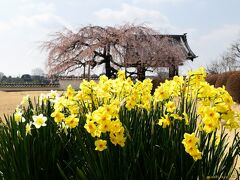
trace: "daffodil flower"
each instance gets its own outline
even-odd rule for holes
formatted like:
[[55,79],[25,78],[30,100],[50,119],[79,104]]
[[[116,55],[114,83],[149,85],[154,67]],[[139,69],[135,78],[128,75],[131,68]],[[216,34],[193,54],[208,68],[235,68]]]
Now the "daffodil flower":
[[38,129],[42,126],[46,126],[46,123],[45,123],[47,119],[48,118],[42,115],[44,114],[41,114],[37,116],[35,114],[33,117],[33,122],[34,120],[33,125],[36,125],[34,126]]

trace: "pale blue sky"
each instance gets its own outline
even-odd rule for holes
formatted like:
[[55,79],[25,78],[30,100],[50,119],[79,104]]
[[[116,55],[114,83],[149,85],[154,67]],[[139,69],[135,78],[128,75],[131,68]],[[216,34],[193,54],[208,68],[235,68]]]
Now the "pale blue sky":
[[194,62],[188,62],[181,70],[182,74],[187,70],[205,66],[224,52],[234,40],[240,38],[240,13],[239,9],[240,5],[240,0],[0,0],[0,71],[7,75],[17,76],[26,73],[31,73],[31,70],[38,67],[44,69],[47,61],[47,53],[39,49],[40,42],[48,39],[50,34],[61,30],[65,27],[72,29],[76,29],[79,27],[90,24],[105,25],[120,25],[126,22],[145,23],[149,25],[163,33],[174,34],[179,34],[188,33],[188,38],[189,44],[195,54],[199,56]]

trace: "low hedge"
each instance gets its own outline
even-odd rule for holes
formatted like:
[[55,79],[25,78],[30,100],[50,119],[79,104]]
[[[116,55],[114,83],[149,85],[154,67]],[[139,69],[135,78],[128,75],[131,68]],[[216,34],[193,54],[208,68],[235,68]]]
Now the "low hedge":
[[240,103],[240,71],[234,71],[230,72],[226,72],[221,74],[211,74],[206,77],[206,81],[210,84],[215,86],[217,89],[217,87],[221,87],[225,86],[226,88],[226,89],[232,97],[234,101]]
[[235,71],[237,72],[233,72],[229,77],[226,84],[226,89],[230,94],[233,98],[233,100],[239,103],[240,103],[240,71]]
[[224,72],[226,73],[218,74],[218,75],[217,79],[215,83],[215,87],[219,87],[226,86],[228,79],[232,74],[233,73],[235,72]]
[[211,85],[215,85],[216,82],[218,78],[218,74],[211,74],[206,77],[206,81]]

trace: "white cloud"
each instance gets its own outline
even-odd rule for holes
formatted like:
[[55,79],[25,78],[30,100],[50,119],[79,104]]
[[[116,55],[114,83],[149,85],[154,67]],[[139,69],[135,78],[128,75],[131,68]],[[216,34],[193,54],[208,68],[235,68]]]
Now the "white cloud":
[[240,25],[236,24],[227,25],[227,24],[217,29],[215,29],[211,31],[207,34],[202,36],[199,38],[200,42],[200,43],[215,42],[216,42],[217,45],[219,41],[220,43],[221,41],[221,45],[226,47],[227,46],[228,46],[230,42],[234,40],[240,32]]
[[44,3],[37,1],[28,0],[24,0],[24,2],[17,7],[15,3],[15,9],[11,9],[11,14],[7,15],[0,20],[0,38],[1,64],[0,71],[5,72],[5,74],[17,75],[20,74],[29,73],[30,69],[29,68],[39,67],[43,68],[47,58],[46,52],[41,52],[39,47],[42,41],[47,40],[49,34],[61,30],[64,26],[72,30],[72,26],[63,17],[56,14],[54,5],[50,3]]
[[191,69],[195,69],[201,66],[205,67],[209,64],[214,60],[218,58],[221,54],[225,52],[235,40],[240,38],[240,25],[238,24],[226,24],[218,28],[213,29],[204,34],[200,35],[195,35],[195,37],[193,38],[189,44],[192,49],[199,57],[192,62],[187,62],[183,68],[182,69],[183,72],[187,72],[186,71]]
[[19,11],[24,13],[28,12],[26,13],[44,13],[48,12],[46,13],[55,12],[56,10],[55,5],[52,3],[39,2],[37,3],[32,1],[27,0],[23,0],[27,2],[22,3],[19,7]]
[[0,32],[3,31],[7,31],[12,29],[21,28],[25,28],[23,29],[30,28],[37,28],[50,29],[54,27],[66,27],[70,29],[72,29],[72,26],[65,21],[64,19],[59,16],[50,13],[47,13],[43,14],[38,14],[30,16],[26,16],[22,15],[17,16],[9,20],[4,22],[0,22]]
[[195,45],[196,49],[199,49],[199,57],[200,57],[204,58],[203,63],[204,61],[207,65],[211,60],[213,60],[217,58],[229,48],[232,42],[240,37],[240,25],[236,24],[231,24],[227,25],[227,24],[217,28],[211,30],[205,34],[198,36],[200,37],[195,39]]
[[125,3],[124,5],[123,3],[119,10],[115,10],[106,8],[95,12],[96,17],[99,19],[108,23],[111,22],[111,24],[115,23],[129,22],[144,23],[154,28],[163,30],[168,31],[170,31],[175,28],[170,24],[169,19],[158,11],[154,10],[145,9],[133,6]]
[[12,17],[4,21],[0,21],[0,32],[9,30],[14,29],[18,29],[37,28],[43,28],[47,29],[58,26],[64,26],[70,28],[72,27],[61,17],[56,15],[55,14],[55,4],[48,2],[48,3],[41,1],[24,0],[20,0],[18,5],[15,10],[19,13],[16,16],[14,13]]

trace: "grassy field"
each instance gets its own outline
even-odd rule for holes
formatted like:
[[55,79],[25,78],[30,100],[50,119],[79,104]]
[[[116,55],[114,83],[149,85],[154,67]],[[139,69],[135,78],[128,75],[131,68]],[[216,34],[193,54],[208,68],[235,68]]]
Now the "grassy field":
[[[4,119],[4,114],[8,115],[13,113],[18,104],[20,104],[21,101],[23,96],[30,95],[30,96],[33,100],[34,96],[36,98],[42,93],[48,93],[48,91],[33,91],[15,92],[4,92],[0,91],[0,118]],[[234,108],[235,109],[239,111],[240,111],[240,107],[239,105],[235,105]],[[231,141],[231,139],[234,135],[234,132],[228,132],[231,138],[229,140]],[[240,158],[238,161],[238,167],[240,167]]]

